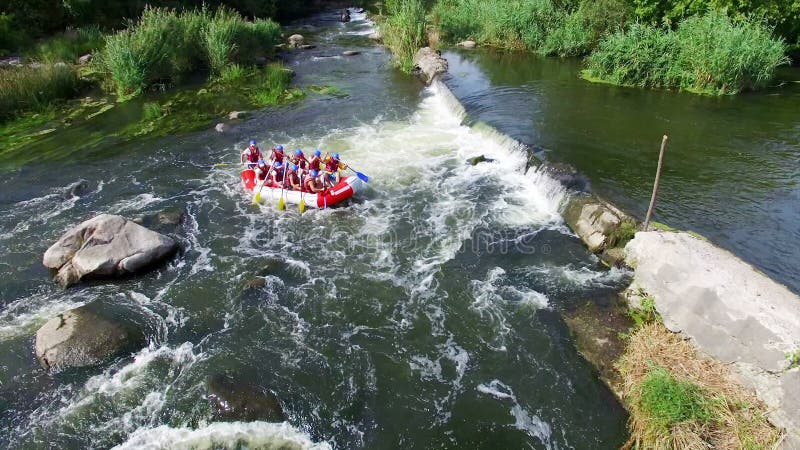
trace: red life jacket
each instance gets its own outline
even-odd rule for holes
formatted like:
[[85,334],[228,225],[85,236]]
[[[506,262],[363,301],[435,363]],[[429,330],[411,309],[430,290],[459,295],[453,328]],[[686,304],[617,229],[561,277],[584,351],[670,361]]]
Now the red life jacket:
[[306,169],[308,165],[308,161],[306,160],[305,156],[296,156],[296,155],[292,158],[292,162],[302,169]]
[[293,187],[295,183],[296,184],[300,185],[300,179],[297,173],[291,170],[287,172],[287,187]]
[[279,168],[281,169],[274,169],[273,172],[273,179],[275,182],[280,184],[283,181],[284,177],[284,167]]
[[318,157],[314,156],[309,162],[308,160],[308,169],[311,170],[315,170],[319,171],[321,168],[321,159]]
[[284,159],[284,152],[280,150],[274,149],[272,150],[273,160],[276,161],[281,161],[281,163]]
[[266,179],[267,174],[269,171],[269,166],[266,164],[261,164],[256,167],[256,174],[257,172],[258,179],[262,181]]
[[249,146],[247,150],[247,158],[248,162],[253,163],[257,163],[261,158],[261,154],[260,149],[256,146]]
[[340,165],[339,167],[340,161],[336,160],[331,157],[326,163],[325,166],[325,171],[328,172],[334,173],[338,171],[340,167]]

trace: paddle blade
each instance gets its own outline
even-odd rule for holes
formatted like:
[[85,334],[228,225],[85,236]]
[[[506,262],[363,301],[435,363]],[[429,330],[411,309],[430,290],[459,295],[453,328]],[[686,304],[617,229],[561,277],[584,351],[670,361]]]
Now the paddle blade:
[[304,199],[301,199],[299,206],[300,213],[304,213],[306,209],[306,205]]
[[279,200],[278,205],[278,209],[281,210],[285,210],[285,202],[283,197],[282,196]]
[[360,172],[356,172],[356,174],[358,177],[359,178],[366,183],[370,182],[369,181],[369,177],[366,175]]
[[261,195],[260,190],[254,195],[253,199],[252,204],[255,205],[259,204],[261,201]]

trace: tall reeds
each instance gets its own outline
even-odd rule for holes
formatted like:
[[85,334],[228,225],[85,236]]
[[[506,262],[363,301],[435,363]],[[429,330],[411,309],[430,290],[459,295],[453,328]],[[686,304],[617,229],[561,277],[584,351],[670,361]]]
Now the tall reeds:
[[72,67],[63,65],[36,67],[15,67],[0,69],[0,121],[4,121],[12,118],[22,111],[38,111],[46,108],[61,99],[74,97],[79,91],[80,83],[78,75]]
[[395,64],[403,71],[410,72],[412,68],[412,60],[417,50],[427,45],[427,36],[426,31],[427,23],[425,3],[421,0],[387,0],[386,5],[388,16],[382,24],[381,28],[385,43],[393,52]]

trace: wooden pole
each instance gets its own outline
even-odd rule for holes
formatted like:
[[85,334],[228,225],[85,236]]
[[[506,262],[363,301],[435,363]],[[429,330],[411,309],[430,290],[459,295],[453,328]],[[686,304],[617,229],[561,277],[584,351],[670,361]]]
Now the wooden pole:
[[649,224],[654,208],[659,188],[659,185],[665,151],[668,139],[668,135],[663,135],[658,162],[657,170],[656,174],[651,198],[648,210],[646,216],[643,228],[644,231],[648,231]]

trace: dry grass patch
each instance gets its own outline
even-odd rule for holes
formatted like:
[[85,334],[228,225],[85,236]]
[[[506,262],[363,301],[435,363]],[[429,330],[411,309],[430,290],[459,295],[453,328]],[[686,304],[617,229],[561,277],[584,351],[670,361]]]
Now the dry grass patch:
[[698,355],[691,343],[670,332],[660,323],[645,324],[631,335],[627,350],[618,363],[622,378],[623,398],[630,412],[630,438],[624,449],[773,449],[780,440],[781,433],[767,422],[765,405],[733,379],[726,365]]

